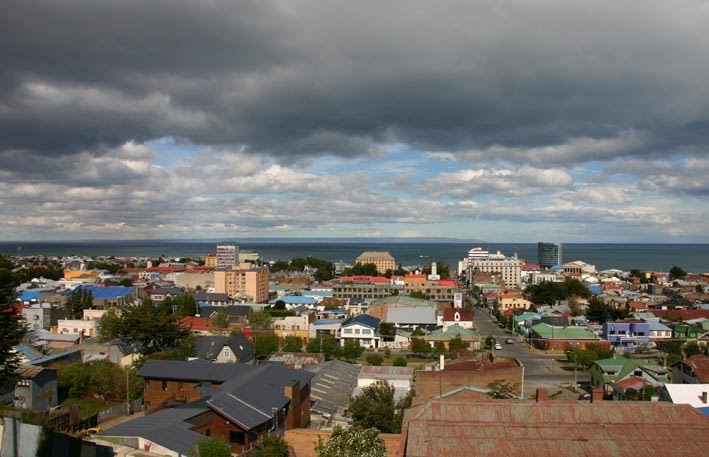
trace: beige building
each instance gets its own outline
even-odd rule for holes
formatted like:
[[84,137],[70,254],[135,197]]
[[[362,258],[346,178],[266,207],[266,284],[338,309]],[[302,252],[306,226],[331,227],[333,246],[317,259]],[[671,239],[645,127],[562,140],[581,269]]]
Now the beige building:
[[207,272],[203,273],[180,273],[175,280],[175,286],[193,290],[199,287],[204,290],[214,286],[214,272]]
[[469,251],[468,262],[469,275],[474,276],[473,280],[478,283],[477,273],[489,273],[499,278],[506,286],[515,287],[520,287],[521,283],[521,274],[522,260],[515,257],[510,258],[505,256],[499,251],[495,253],[491,253],[481,248],[474,248]]
[[356,259],[356,263],[363,264],[371,263],[376,265],[377,270],[380,274],[384,273],[388,270],[396,270],[396,265],[394,257],[386,251],[369,251],[363,253]]
[[214,292],[226,294],[231,297],[242,294],[251,297],[253,303],[267,303],[269,296],[269,292],[268,294],[270,273],[267,267],[252,267],[251,264],[245,263],[230,270],[219,270],[214,272]]
[[217,266],[217,255],[214,253],[208,253],[205,257],[205,266],[208,267],[216,268]]

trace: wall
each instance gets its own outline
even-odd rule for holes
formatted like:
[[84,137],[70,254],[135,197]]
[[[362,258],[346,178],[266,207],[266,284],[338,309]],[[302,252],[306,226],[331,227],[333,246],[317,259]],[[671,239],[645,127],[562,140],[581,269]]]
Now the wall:
[[195,387],[198,383],[194,381],[186,381],[182,382],[174,381],[166,381],[167,385],[165,390],[163,387],[163,380],[159,379],[145,379],[144,398],[145,405],[149,412],[155,411],[161,408],[164,402],[180,401],[191,402],[201,398],[201,392],[199,388]]

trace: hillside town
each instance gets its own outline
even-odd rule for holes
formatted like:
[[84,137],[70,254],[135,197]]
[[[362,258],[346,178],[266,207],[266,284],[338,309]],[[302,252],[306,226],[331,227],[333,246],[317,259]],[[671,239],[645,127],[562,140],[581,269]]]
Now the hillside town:
[[[538,259],[525,259],[475,246],[455,265],[425,258],[420,266],[403,266],[387,251],[365,251],[351,264],[312,258],[267,261],[226,241],[200,258],[2,256],[3,316],[21,329],[2,338],[11,343],[3,357],[4,366],[13,368],[0,384],[1,455],[39,455],[46,440],[82,448],[77,455],[204,456],[208,446],[223,446],[230,455],[269,456],[387,455],[396,456],[636,455],[638,449],[650,449],[663,455],[700,455],[706,453],[709,430],[709,274],[689,274],[676,265],[666,272],[610,269],[601,271],[580,259],[563,262],[561,244],[538,243]],[[344,443],[358,443],[345,454]]]

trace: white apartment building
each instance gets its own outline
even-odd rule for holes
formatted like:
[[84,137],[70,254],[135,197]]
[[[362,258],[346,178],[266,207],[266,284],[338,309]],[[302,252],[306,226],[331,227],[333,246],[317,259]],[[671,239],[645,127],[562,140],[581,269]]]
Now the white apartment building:
[[468,268],[473,272],[496,274],[507,286],[520,287],[521,283],[521,274],[522,260],[515,257],[508,258],[499,251],[493,254],[489,253],[488,251],[478,247],[470,250],[468,254]]

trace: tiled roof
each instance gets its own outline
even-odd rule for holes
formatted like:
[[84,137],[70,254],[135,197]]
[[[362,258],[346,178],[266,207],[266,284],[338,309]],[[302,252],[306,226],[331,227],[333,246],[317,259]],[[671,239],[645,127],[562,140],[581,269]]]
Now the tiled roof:
[[473,312],[472,308],[448,308],[444,308],[443,313],[444,311],[444,321],[455,321],[454,317],[456,313],[458,313],[461,321],[473,321]]

